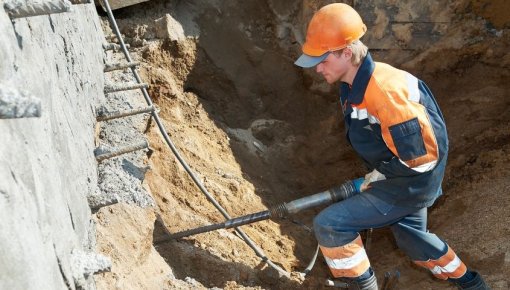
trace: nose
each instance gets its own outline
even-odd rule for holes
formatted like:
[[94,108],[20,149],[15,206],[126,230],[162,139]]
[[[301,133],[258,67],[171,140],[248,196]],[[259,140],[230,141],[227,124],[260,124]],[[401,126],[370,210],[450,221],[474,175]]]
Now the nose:
[[316,71],[317,73],[321,73],[323,68],[323,64],[321,63],[319,63],[316,67]]

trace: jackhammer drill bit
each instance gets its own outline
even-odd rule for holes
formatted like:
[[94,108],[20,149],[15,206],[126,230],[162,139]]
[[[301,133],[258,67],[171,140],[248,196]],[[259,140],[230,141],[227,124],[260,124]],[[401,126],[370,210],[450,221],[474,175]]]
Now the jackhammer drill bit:
[[179,239],[183,237],[189,236],[212,231],[220,229],[228,229],[255,222],[263,220],[269,219],[271,214],[270,214],[269,210],[265,210],[267,211],[263,211],[247,215],[231,219],[228,220],[222,223],[213,224],[193,229],[183,231],[173,234],[169,239]]
[[158,243],[166,242],[172,240],[176,240],[185,237],[220,229],[227,229],[236,227],[272,218],[283,218],[297,213],[303,210],[329,204],[346,199],[356,193],[355,187],[352,181],[349,181],[341,185],[325,191],[309,196],[304,197],[290,202],[277,205],[267,210],[227,220],[221,223],[213,224],[193,229],[178,232],[173,234],[167,238],[158,241]]

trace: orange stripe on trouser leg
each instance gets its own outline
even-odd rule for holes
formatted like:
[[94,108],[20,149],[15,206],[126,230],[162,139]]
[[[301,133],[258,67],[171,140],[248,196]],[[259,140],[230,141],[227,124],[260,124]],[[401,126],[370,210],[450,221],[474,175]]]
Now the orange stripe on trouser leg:
[[437,278],[445,280],[449,278],[456,279],[462,277],[466,273],[467,269],[465,265],[458,257],[452,249],[449,246],[446,254],[436,260],[420,261],[415,261],[415,263],[430,270],[433,274]]
[[331,248],[320,246],[321,250],[332,273],[333,277],[337,278],[342,277],[358,277],[368,270],[370,264],[361,240],[359,235],[355,240],[350,243],[343,246],[335,247]]

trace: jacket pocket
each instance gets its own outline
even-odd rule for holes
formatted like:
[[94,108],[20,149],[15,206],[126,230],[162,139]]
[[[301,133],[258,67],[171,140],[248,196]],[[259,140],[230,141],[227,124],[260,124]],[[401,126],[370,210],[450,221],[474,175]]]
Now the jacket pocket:
[[426,151],[424,143],[418,118],[415,118],[410,120],[388,127],[398,154],[400,159],[404,161],[412,160],[425,155]]

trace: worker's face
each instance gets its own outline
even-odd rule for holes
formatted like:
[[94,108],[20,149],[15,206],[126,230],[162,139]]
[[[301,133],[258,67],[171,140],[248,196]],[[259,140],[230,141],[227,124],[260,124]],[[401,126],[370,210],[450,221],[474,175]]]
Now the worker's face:
[[344,50],[329,54],[323,61],[316,66],[316,72],[321,74],[330,85],[337,81],[345,81],[347,71],[349,70],[350,60],[350,55],[345,48]]

